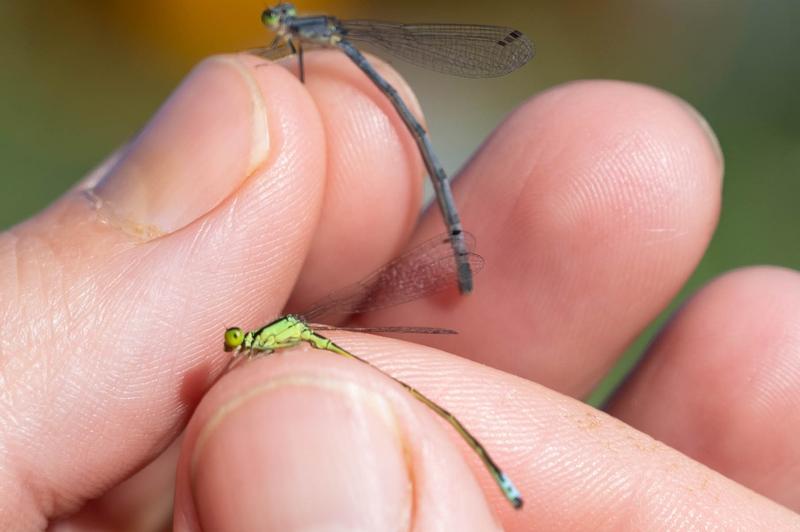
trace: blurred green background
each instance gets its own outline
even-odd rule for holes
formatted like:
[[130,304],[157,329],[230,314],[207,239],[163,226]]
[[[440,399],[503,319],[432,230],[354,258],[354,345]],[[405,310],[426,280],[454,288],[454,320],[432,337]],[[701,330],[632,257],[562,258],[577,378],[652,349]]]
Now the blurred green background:
[[[343,18],[376,18],[401,21],[482,22],[516,26],[535,40],[538,57],[521,71],[497,80],[462,80],[425,72],[398,62],[392,62],[407,76],[425,108],[435,144],[449,171],[454,172],[509,110],[531,94],[559,83],[580,78],[616,78],[651,84],[677,94],[696,106],[716,130],[725,153],[727,167],[721,224],[707,254],[681,298],[721,272],[743,265],[769,263],[800,269],[797,201],[800,196],[800,59],[800,2],[793,0],[616,0],[601,2],[587,0],[482,2],[470,0],[444,2],[411,0],[402,2],[332,1],[297,2],[300,11],[333,13]],[[40,2],[4,0],[0,3],[0,159],[3,164],[0,200],[0,228],[8,227],[48,204],[122,143],[132,137],[196,61],[207,55],[264,45],[270,37],[258,20],[267,0],[153,0],[81,0]],[[658,324],[654,324],[631,349],[606,383],[589,399],[596,405],[633,364]]]

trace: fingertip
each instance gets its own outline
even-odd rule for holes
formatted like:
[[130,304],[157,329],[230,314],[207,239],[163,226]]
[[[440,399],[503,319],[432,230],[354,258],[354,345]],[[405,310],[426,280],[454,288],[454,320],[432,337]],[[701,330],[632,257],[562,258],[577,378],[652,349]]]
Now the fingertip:
[[405,392],[386,385],[385,378],[370,368],[325,353],[301,351],[246,365],[246,371],[234,371],[203,402],[191,423],[187,439],[194,442],[185,448],[178,483],[186,482],[184,496],[177,499],[192,506],[202,529],[290,529],[332,526],[364,530],[420,528],[450,523],[447,529],[484,530],[497,527],[480,490],[458,451],[425,412],[413,414],[419,408]]
[[411,492],[404,455],[394,416],[383,398],[362,388],[339,382],[294,375],[273,379],[222,405],[199,436],[192,463],[192,480],[194,499],[201,527],[206,530],[291,530],[324,528],[332,523],[347,530],[386,530],[411,520]]
[[799,400],[796,392],[800,385],[800,274],[792,270],[774,267],[748,267],[727,273],[710,282],[684,304],[659,335],[636,370],[617,393],[608,408],[612,414],[732,479],[795,510],[800,509],[800,498],[794,489],[797,477],[786,465],[800,460],[796,444],[785,436],[800,430]]
[[[708,128],[684,102],[660,90],[636,84],[613,81],[581,81],[561,85],[536,96],[517,108],[495,131],[457,178],[454,189],[465,229],[476,234],[479,253],[487,259],[486,272],[476,279],[474,295],[459,316],[436,315],[434,322],[462,330],[476,330],[490,308],[493,315],[511,316],[505,341],[510,346],[528,345],[527,357],[514,348],[488,362],[507,371],[524,376],[574,396],[588,394],[634,336],[659,313],[685,282],[706,250],[717,223],[721,201],[722,162]],[[486,362],[486,353],[497,353],[496,342],[484,335],[462,336],[461,354]],[[424,224],[440,224],[438,214],[430,210]],[[536,357],[545,348],[552,356]]]
[[636,222],[663,221],[666,215],[688,215],[687,223],[699,216],[716,216],[722,175],[722,162],[717,140],[707,123],[686,101],[659,89],[635,83],[590,79],[563,84],[535,96],[515,110],[482,147],[473,167],[465,170],[464,180],[475,181],[468,187],[478,187],[477,196],[485,203],[481,195],[496,184],[494,176],[505,172],[508,176],[505,190],[496,188],[496,193],[509,196],[505,201],[515,200],[519,209],[524,208],[526,199],[508,193],[530,184],[526,193],[548,191],[547,213],[562,223],[576,222],[605,208],[637,215]]
[[[266,107],[262,93],[250,70],[235,56],[214,56],[197,65],[127,149],[120,159],[92,190],[108,220],[129,232],[138,233],[146,239],[170,233],[187,225],[208,212],[230,195],[268,157],[270,144]],[[141,227],[152,228],[144,233],[135,229]]]

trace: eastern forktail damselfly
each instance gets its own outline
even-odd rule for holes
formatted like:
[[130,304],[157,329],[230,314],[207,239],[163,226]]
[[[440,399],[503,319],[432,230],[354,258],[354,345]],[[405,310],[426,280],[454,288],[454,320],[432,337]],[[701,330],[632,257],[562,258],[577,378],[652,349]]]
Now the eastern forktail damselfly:
[[[228,328],[224,335],[225,350],[234,352],[233,363],[241,358],[255,358],[304,343],[371,366],[404,387],[410,394],[451,425],[478,456],[509,502],[517,509],[523,506],[521,495],[510,479],[498,466],[484,447],[455,416],[412,386],[387,374],[364,359],[346,350],[317,331],[341,329],[368,332],[441,334],[456,334],[453,330],[424,327],[396,327],[348,328],[311,324],[310,320],[337,314],[358,314],[403,303],[439,292],[454,284],[457,277],[456,267],[452,259],[449,235],[443,235],[423,243],[385,265],[356,285],[336,292],[302,315],[285,315],[256,330],[247,332],[239,327]],[[482,258],[466,249],[465,258],[476,272],[484,266]],[[464,234],[466,247],[472,240],[469,234]]]
[[533,45],[520,31],[507,27],[467,24],[403,24],[365,20],[341,20],[332,16],[298,16],[295,7],[288,3],[281,3],[262,12],[262,22],[278,35],[269,47],[254,49],[250,52],[267,59],[273,60],[297,53],[301,80],[305,79],[303,48],[338,48],[352,60],[389,99],[415,139],[432,182],[438,204],[446,225],[458,269],[458,282],[461,293],[470,293],[473,287],[472,274],[462,228],[447,175],[434,151],[427,132],[413,115],[397,92],[373,67],[353,43],[371,45],[387,53],[421,67],[452,75],[480,78],[500,76],[512,72],[529,61],[534,55]]

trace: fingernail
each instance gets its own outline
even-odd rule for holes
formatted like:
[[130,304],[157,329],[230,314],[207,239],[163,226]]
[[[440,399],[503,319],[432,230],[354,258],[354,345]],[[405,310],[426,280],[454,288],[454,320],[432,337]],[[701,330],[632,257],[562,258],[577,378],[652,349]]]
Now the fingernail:
[[266,109],[260,88],[247,67],[233,56],[223,56],[210,59],[200,64],[170,97],[117,163],[90,193],[105,220],[146,239],[180,229],[210,211],[232,193],[268,157],[269,139]]
[[321,380],[315,377],[285,376],[264,384],[229,402],[217,411],[198,438],[192,465],[193,498],[199,521],[204,530],[403,530],[410,526],[412,489],[401,435],[395,415],[386,399],[353,383]]

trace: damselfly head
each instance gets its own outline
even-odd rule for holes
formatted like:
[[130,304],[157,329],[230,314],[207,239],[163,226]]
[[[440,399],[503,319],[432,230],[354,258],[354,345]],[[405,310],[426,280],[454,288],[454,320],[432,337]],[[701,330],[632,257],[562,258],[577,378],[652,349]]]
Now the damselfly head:
[[261,18],[264,25],[273,30],[279,27],[284,22],[287,17],[292,17],[296,16],[296,10],[293,4],[287,3],[280,3],[274,7],[264,10]]
[[244,331],[238,327],[227,328],[224,336],[225,352],[238,351],[241,347],[245,337]]

